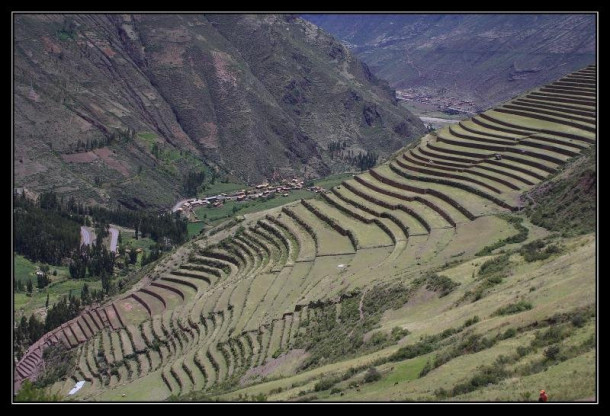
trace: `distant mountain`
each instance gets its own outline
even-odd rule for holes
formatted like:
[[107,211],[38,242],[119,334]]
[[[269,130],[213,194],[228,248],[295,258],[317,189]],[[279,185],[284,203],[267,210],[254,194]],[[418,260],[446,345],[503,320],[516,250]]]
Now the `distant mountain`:
[[305,15],[304,17],[345,42],[378,76],[389,81],[390,85],[409,97],[438,104],[442,107],[456,107],[472,111],[482,110],[510,98],[523,91],[553,80],[572,71],[595,62],[596,42],[596,24],[594,15],[558,14],[434,14],[405,14],[401,15]]
[[384,157],[419,136],[425,130],[421,121],[399,106],[387,83],[376,78],[348,49],[313,24],[291,15],[41,15],[15,15],[14,62],[15,185],[38,191],[50,190],[91,203],[120,204],[128,207],[167,206],[180,196],[181,180],[189,171],[217,170],[222,178],[253,182],[274,176],[317,176],[330,173],[333,167],[326,148],[330,142],[342,140],[355,152],[374,151]]

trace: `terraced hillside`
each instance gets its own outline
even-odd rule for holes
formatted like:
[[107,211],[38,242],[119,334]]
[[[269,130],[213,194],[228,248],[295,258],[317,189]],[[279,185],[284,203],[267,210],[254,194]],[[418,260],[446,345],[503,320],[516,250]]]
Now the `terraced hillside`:
[[[358,308],[362,320],[367,313],[366,293],[382,285],[411,284],[430,272],[458,263],[469,274],[473,269],[473,257],[487,246],[516,234],[506,215],[520,210],[520,195],[560,169],[564,163],[596,143],[596,69],[592,65],[548,85],[529,92],[501,106],[422,138],[418,145],[406,149],[388,163],[345,181],[318,199],[304,200],[251,217],[236,228],[207,237],[184,247],[156,267],[146,283],[106,305],[87,312],[43,338],[19,362],[15,376],[17,385],[41,366],[42,348],[59,341],[76,351],[76,368],[69,378],[54,385],[51,390],[66,394],[78,379],[87,381],[75,397],[80,400],[158,400],[199,391],[215,394],[260,380],[266,375],[292,374],[309,358],[303,339],[313,322],[321,322],[330,308],[336,308],[337,322],[345,308]],[[531,240],[549,234],[544,229],[527,224]],[[416,321],[411,321],[411,331],[423,330]],[[396,310],[388,313],[400,322]],[[595,290],[590,284],[582,290]],[[473,311],[467,303],[464,311]]]

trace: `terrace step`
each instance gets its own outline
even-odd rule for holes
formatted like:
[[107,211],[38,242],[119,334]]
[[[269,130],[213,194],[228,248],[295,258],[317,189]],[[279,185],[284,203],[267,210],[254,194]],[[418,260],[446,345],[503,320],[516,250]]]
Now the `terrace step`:
[[285,214],[277,217],[269,217],[269,220],[278,226],[284,229],[294,237],[298,243],[299,250],[295,261],[310,261],[314,259],[316,254],[316,242],[309,232],[305,229],[297,222],[289,216]]

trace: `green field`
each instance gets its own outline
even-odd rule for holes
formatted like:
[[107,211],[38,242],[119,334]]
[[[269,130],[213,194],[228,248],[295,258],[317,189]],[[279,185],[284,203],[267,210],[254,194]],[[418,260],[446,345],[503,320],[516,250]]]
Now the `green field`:
[[205,225],[203,222],[195,223],[191,222],[187,224],[188,236],[191,237],[199,234],[202,229],[203,229]]
[[31,298],[25,293],[14,293],[14,303],[15,319],[25,316],[27,317],[33,313],[39,311],[45,307],[47,295],[49,295],[49,308],[63,297],[68,296],[70,292],[74,297],[80,297],[81,289],[86,282],[91,290],[101,290],[101,281],[88,279],[78,280],[62,278],[55,281],[43,289],[38,289],[35,284]]
[[194,210],[198,218],[209,224],[214,225],[218,224],[220,220],[228,218],[234,215],[241,215],[253,213],[273,208],[302,199],[306,199],[315,196],[315,193],[305,190],[292,190],[287,197],[279,195],[267,200],[239,201],[228,201],[221,207],[199,207]]
[[[34,263],[21,255],[15,254],[13,255],[14,263],[14,275],[15,281],[20,280],[24,283],[30,278],[35,288],[37,282],[36,271],[43,263],[38,262]],[[69,274],[68,267],[64,266],[60,266],[48,265],[49,269],[47,276],[51,281],[51,284],[59,282],[64,280],[69,279]],[[54,271],[56,271],[56,275],[52,275]]]
[[28,279],[32,279],[35,284],[37,266],[33,263],[21,255],[14,254],[13,258],[14,270],[14,277],[15,281],[20,280],[25,283]]
[[198,194],[199,198],[218,195],[224,193],[228,193],[240,190],[246,188],[246,185],[240,183],[224,182],[217,181],[213,184],[206,184],[204,190]]
[[333,175],[320,179],[314,181],[314,185],[322,187],[326,189],[330,189],[339,184],[345,180],[352,178],[355,175],[352,173],[343,173],[339,174]]
[[151,145],[156,142],[157,136],[158,138],[157,134],[150,132],[139,132],[138,134],[137,132],[137,137],[143,141],[150,144]]

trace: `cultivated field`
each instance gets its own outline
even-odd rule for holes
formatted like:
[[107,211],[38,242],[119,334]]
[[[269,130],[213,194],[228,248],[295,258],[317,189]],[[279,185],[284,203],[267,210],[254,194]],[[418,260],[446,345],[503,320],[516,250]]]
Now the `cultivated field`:
[[[565,163],[596,143],[595,67],[588,67],[545,87],[531,91],[499,107],[422,137],[421,142],[383,165],[345,181],[317,199],[298,201],[250,218],[225,233],[201,239],[160,265],[148,277],[148,283],[85,313],[44,336],[17,365],[16,383],[36,372],[44,346],[59,342],[77,351],[76,370],[67,380],[56,383],[52,389],[65,395],[77,380],[86,380],[85,387],[72,397],[77,400],[160,400],[194,393],[231,401],[263,393],[270,400],[524,400],[544,386],[555,400],[573,400],[594,397],[595,351],[586,348],[596,326],[587,313],[595,301],[595,238],[591,235],[559,241],[559,253],[538,261],[526,261],[518,251],[520,244],[495,248],[482,255],[484,248],[527,229],[528,237],[520,243],[543,239],[550,245],[554,236],[520,217],[521,194],[562,168]],[[326,357],[299,371],[299,365],[310,362],[318,350],[303,348],[315,328],[322,335],[325,326],[342,328],[352,315],[367,323],[370,307],[379,312],[373,324],[362,328],[364,346],[337,358]],[[578,350],[544,372],[533,367],[545,357],[547,342],[534,343],[549,326],[552,315],[584,313],[583,324],[565,325],[560,351]],[[382,305],[385,298],[374,304],[366,298],[394,285],[412,289],[402,303]],[[455,387],[492,364],[501,378],[460,390]],[[405,347],[452,329],[458,332],[440,336],[416,355],[392,358]],[[445,295],[427,279],[431,271],[447,277],[454,284]],[[495,260],[505,268],[487,285],[484,263]],[[498,314],[497,309],[521,302],[530,306],[519,313]],[[363,381],[369,365],[375,365],[382,378],[369,382]],[[315,387],[322,379],[339,377],[326,389]],[[409,331],[392,342],[388,341],[397,327]],[[514,358],[516,348],[536,344],[534,348]],[[427,363],[435,368],[420,376]],[[484,346],[470,349],[466,342]],[[464,354],[454,354],[460,344]],[[497,364],[500,355],[510,358]],[[513,253],[503,257],[501,250]]]

